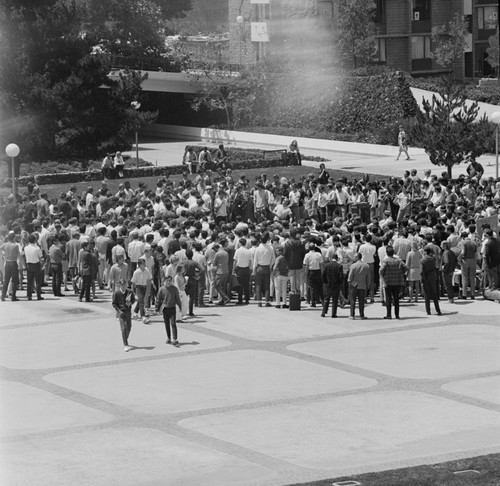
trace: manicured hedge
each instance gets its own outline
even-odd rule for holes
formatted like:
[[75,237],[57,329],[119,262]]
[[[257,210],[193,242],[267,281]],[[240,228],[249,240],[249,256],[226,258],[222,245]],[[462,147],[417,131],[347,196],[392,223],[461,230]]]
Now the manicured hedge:
[[[64,183],[72,183],[103,180],[103,176],[101,170],[89,170],[91,171],[71,172],[52,174],[43,174],[34,176],[37,184],[42,185]],[[264,168],[288,166],[296,165],[298,161],[289,153],[286,159],[264,160],[262,157],[262,151],[255,150],[260,153],[260,157],[253,158],[235,161],[231,160],[230,167],[236,170],[244,170],[258,168]],[[124,179],[144,177],[163,177],[163,176],[180,174],[186,170],[186,167],[181,165],[162,167],[154,166],[138,168],[124,168]],[[16,183],[20,186],[26,186],[29,182],[33,180],[32,176],[19,177]],[[4,179],[4,185],[9,186],[11,183],[10,179]]]

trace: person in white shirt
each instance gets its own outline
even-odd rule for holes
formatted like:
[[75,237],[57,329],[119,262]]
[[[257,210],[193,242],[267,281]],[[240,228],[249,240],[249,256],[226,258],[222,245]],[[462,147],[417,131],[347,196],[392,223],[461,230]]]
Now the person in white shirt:
[[240,284],[238,291],[238,304],[242,304],[244,295],[246,305],[249,303],[250,295],[250,282],[251,270],[253,266],[253,258],[252,251],[246,247],[248,241],[244,238],[239,238],[239,245],[234,254],[234,258],[233,271],[236,275]]
[[255,251],[253,258],[253,271],[255,275],[255,299],[259,302],[258,306],[262,308],[262,295],[264,294],[266,302],[265,307],[271,307],[270,298],[270,287],[271,267],[274,263],[275,259],[275,255],[272,246],[269,244],[270,236],[269,232],[265,232],[261,238],[261,242]]
[[374,258],[377,251],[375,245],[371,244],[372,238],[372,234],[366,234],[364,243],[360,245],[358,251],[361,255],[361,261],[369,265],[369,290],[371,297],[371,303],[375,302],[374,301],[374,264],[375,260]]

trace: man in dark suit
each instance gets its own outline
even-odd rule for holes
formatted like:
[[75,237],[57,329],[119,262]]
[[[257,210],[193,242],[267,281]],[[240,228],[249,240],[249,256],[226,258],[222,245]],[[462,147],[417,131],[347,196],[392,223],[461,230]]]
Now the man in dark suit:
[[361,319],[367,319],[364,314],[364,309],[366,292],[370,284],[370,270],[369,265],[361,261],[362,256],[359,252],[354,255],[354,262],[350,269],[348,277],[350,301],[350,318],[354,320],[355,318],[355,311],[356,299],[359,299],[359,311]]
[[343,271],[342,266],[338,261],[338,257],[335,253],[331,255],[331,260],[326,263],[322,271],[322,280],[324,288],[324,292],[323,309],[321,317],[325,317],[328,311],[330,299],[332,299],[332,313],[331,317],[333,318],[337,317],[337,312],[339,296],[343,280]]
[[422,281],[424,290],[426,314],[431,315],[430,306],[430,302],[432,299],[437,314],[442,316],[439,304],[439,297],[437,281],[438,276],[437,274],[436,259],[434,255],[433,248],[427,245],[424,249],[424,255],[420,263]]
[[405,277],[407,270],[405,263],[398,257],[394,257],[394,249],[390,244],[386,248],[386,256],[381,263],[380,274],[383,279],[385,291],[385,296],[387,310],[387,314],[383,319],[392,319],[392,302],[394,302],[395,319],[400,319],[399,310],[399,298],[401,289],[405,283]]

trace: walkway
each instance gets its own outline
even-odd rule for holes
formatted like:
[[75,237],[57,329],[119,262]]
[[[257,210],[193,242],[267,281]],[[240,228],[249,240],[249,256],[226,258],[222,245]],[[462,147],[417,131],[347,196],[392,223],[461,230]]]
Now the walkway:
[[444,316],[426,316],[422,303],[402,307],[402,320],[383,321],[384,308],[378,303],[367,306],[368,320],[347,320],[348,309],[340,310],[338,319],[320,318],[320,309],[305,307],[301,312],[251,306],[196,309],[196,316],[180,326],[180,349],[165,344],[165,331],[158,315],[149,326],[134,322],[130,341],[136,348],[126,354],[122,348],[119,327],[107,293],[99,293],[96,303],[79,303],[74,296],[27,302],[23,291],[19,303],[1,303],[0,338],[0,387],[2,400],[0,484],[4,486],[24,485],[175,485],[184,486],[283,485],[351,474],[455,459],[500,451],[500,326],[498,304],[481,300],[442,304]]

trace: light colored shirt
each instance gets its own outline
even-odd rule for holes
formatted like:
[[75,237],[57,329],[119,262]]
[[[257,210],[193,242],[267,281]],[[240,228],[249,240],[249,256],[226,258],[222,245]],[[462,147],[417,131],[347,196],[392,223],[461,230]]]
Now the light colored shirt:
[[43,253],[41,249],[35,244],[28,244],[24,249],[25,257],[27,265],[28,264],[35,264],[41,262],[43,257]]
[[146,286],[147,284],[152,278],[151,274],[147,268],[141,269],[142,268],[137,268],[134,273],[132,277],[131,282],[136,285],[142,286]]
[[274,251],[271,245],[261,243],[256,249],[254,255],[253,266],[254,271],[258,266],[268,266],[273,264],[275,260],[275,256]]
[[242,268],[250,268],[252,265],[252,252],[245,247],[240,247],[235,251],[234,258],[235,266]]

